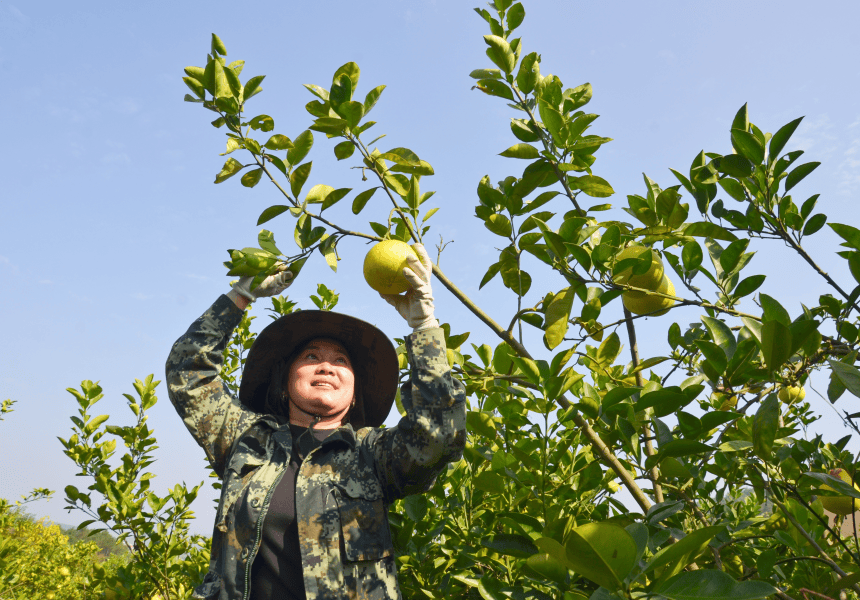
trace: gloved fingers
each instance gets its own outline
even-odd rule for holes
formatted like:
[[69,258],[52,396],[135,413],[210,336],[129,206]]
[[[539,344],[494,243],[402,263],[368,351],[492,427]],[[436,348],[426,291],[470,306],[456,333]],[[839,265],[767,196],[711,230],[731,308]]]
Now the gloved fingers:
[[399,309],[398,305],[403,298],[402,296],[395,294],[387,294],[379,293],[380,297],[388,303],[394,307]]
[[420,259],[415,256],[410,254],[406,258],[407,268],[403,270],[405,275],[408,269],[409,270],[420,278],[424,282],[429,282],[432,271],[429,271],[421,261]]
[[[416,291],[425,286],[429,286],[429,281],[420,275],[426,275],[426,272],[419,265],[418,269],[422,274],[416,273],[413,269],[407,268],[403,268],[403,274],[412,288],[412,289]],[[417,263],[417,259],[413,257],[412,260]]]
[[417,243],[413,245],[413,247],[417,254],[423,267],[428,273],[427,281],[432,273],[432,262],[423,244]]

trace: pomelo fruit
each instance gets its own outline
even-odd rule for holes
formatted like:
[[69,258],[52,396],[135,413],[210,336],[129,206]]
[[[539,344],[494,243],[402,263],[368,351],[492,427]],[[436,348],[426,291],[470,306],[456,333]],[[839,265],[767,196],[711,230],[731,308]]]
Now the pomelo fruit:
[[[860,510],[860,499],[856,499],[849,496],[818,496],[822,504],[825,509],[837,515],[847,515],[851,514],[856,510]],[[840,478],[841,480],[850,485],[852,484],[851,478],[849,473],[843,469],[835,469],[830,471],[830,475]],[[824,485],[821,489],[833,491],[831,487]],[[860,488],[855,484],[854,489],[860,492]]]
[[[622,293],[622,300],[625,307],[632,313],[641,315],[645,314],[654,313],[650,316],[659,316],[664,314],[675,304],[675,300],[658,296],[648,294],[641,292],[634,292],[631,291]],[[675,296],[675,289],[670,279],[664,273],[661,283],[654,291]]]
[[802,401],[805,397],[806,393],[804,388],[800,386],[788,386],[780,389],[778,393],[778,400],[787,404],[791,404]]
[[628,268],[618,273],[613,276],[614,281],[619,284],[625,284],[651,290],[655,290],[661,284],[664,273],[664,267],[661,259],[658,253],[645,246],[631,245],[620,252],[617,256],[617,261],[633,258],[643,259],[650,255],[652,264],[646,273],[639,275],[633,274],[633,268]]
[[403,274],[403,270],[407,265],[406,259],[410,254],[417,257],[415,250],[410,245],[398,240],[385,240],[373,246],[367,254],[364,262],[363,271],[365,279],[372,289],[384,294],[399,294],[410,289],[410,285]]

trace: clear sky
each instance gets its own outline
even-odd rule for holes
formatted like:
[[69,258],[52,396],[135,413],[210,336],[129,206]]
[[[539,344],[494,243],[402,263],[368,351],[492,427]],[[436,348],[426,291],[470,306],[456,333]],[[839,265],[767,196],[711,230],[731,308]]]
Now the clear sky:
[[[231,60],[247,60],[243,78],[265,73],[264,92],[248,103],[249,114],[273,115],[277,131],[294,137],[312,122],[302,106],[313,98],[300,84],[328,85],[336,67],[353,60],[362,68],[359,95],[379,84],[388,85],[373,113],[383,149],[406,145],[434,166],[437,176],[422,180],[422,189],[438,191],[431,202],[441,207],[428,240],[454,241],[442,255],[441,269],[501,323],[508,323],[516,300],[497,280],[479,292],[477,285],[501,244],[473,217],[478,180],[487,173],[495,181],[522,171],[523,163],[497,155],[516,141],[507,126],[514,113],[500,100],[471,89],[470,70],[492,66],[484,54],[486,25],[463,0],[271,2],[77,2],[2,0],[0,4],[0,111],[4,116],[0,154],[0,299],[3,339],[0,349],[0,397],[19,401],[0,427],[0,496],[14,499],[38,486],[58,490],[55,499],[32,506],[32,511],[61,523],[76,523],[84,517],[63,511],[62,489],[70,483],[83,487],[56,438],[68,436],[76,405],[65,389],[85,379],[100,380],[107,397],[96,407],[119,424],[131,420],[121,393],[132,392],[131,382],[150,373],[163,380],[165,359],[173,341],[228,287],[223,266],[227,249],[255,244],[258,213],[281,200],[271,185],[246,190],[235,179],[217,186],[212,183],[223,161],[224,133],[209,126],[211,114],[183,100],[182,67],[204,64],[211,31],[223,37]],[[857,2],[744,1],[588,2],[527,0],[522,34],[525,51],[542,53],[541,72],[558,74],[567,88],[591,81],[595,96],[588,109],[601,115],[593,132],[615,139],[600,151],[594,171],[614,185],[614,205],[626,205],[625,194],[644,192],[643,171],[664,186],[676,184],[669,167],[685,172],[699,150],[729,152],[729,126],[738,107],[749,101],[751,121],[771,133],[798,116],[807,115],[789,146],[824,164],[797,188],[796,198],[821,193],[818,207],[834,221],[857,225],[860,184],[860,75],[857,68],[859,8]],[[360,273],[365,246],[348,240],[337,275],[316,255],[288,294],[306,308],[318,281],[342,293],[338,309],[375,322],[393,337],[407,333],[403,320],[365,285]],[[162,384],[150,421],[158,437],[155,490],[183,480],[193,485],[205,478],[202,455],[173,411]],[[793,316],[828,290],[800,258],[771,242],[752,244],[759,252],[748,272],[769,274],[762,291],[782,299]],[[310,156],[315,163],[310,182],[366,190],[353,161],[335,162],[330,141],[320,134]],[[437,284],[437,315],[457,332],[472,331],[470,342],[497,344],[490,332]],[[668,325],[696,321],[697,312],[675,312],[639,324],[639,345],[644,356],[664,354]],[[834,256],[839,241],[827,228],[809,240],[808,249],[845,288],[854,285],[843,260]],[[352,195],[332,212],[338,220],[368,232],[367,220],[385,221],[388,210],[377,196],[358,219],[348,211]],[[536,281],[526,303],[566,284],[531,264]],[[194,531],[211,532],[213,490],[206,485]],[[292,223],[285,215],[269,224],[282,246],[291,247]],[[832,418],[820,427],[835,439],[843,435],[841,421]],[[846,394],[837,406],[849,407],[858,400]],[[527,342],[540,355],[541,344],[534,335]],[[749,298],[743,306],[757,312]]]

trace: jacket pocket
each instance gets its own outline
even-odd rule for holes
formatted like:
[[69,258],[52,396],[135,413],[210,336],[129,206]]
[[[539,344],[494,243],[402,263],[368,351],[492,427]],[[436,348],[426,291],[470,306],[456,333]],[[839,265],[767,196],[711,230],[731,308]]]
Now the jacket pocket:
[[[365,494],[361,496],[350,495],[345,488],[337,488],[335,495],[337,500],[342,532],[344,559],[349,562],[366,561],[375,561],[393,555],[393,544],[387,517],[387,509],[380,490],[364,490]],[[349,489],[354,494],[355,490]]]

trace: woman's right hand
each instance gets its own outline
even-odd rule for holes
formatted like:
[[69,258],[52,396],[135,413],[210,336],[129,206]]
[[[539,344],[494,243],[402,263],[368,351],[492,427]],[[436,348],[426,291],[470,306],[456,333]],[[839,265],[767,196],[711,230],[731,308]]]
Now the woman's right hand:
[[286,264],[280,264],[277,272],[267,277],[254,289],[250,291],[250,285],[254,278],[250,276],[242,277],[232,285],[232,289],[227,295],[239,308],[243,310],[257,299],[263,297],[269,297],[279,295],[291,285],[294,276],[292,272],[288,270]]

